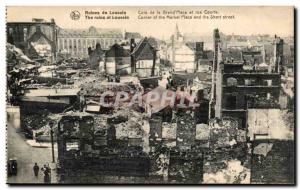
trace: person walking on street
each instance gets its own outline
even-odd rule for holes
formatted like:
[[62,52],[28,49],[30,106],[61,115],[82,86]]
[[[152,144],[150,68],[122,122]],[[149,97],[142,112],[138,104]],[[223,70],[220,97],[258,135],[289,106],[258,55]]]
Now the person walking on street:
[[41,169],[44,173],[44,183],[50,183],[51,182],[50,175],[50,171],[51,173],[49,166],[48,168],[45,164],[44,167]]
[[34,173],[35,177],[38,177],[39,169],[39,167],[37,163],[36,162],[33,168]]
[[51,169],[49,165],[49,162],[47,166],[47,167],[49,175],[49,183],[51,183]]
[[14,159],[11,164],[11,169],[12,167],[11,171],[12,169],[12,175],[17,175],[17,161]]

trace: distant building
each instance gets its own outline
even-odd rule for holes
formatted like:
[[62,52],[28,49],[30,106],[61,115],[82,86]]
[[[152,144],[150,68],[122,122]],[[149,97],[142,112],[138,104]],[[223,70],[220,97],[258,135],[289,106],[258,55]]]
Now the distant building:
[[171,63],[174,71],[177,72],[183,71],[188,73],[192,73],[198,70],[199,59],[202,59],[204,54],[204,43],[202,42],[189,43],[185,41],[184,37],[180,32],[178,28],[178,25],[176,25],[174,34],[171,37],[171,43],[167,49],[166,56],[167,58]]
[[234,38],[234,36],[232,36],[232,38],[227,42],[226,43],[227,48],[238,49],[246,48],[251,46],[250,42],[246,40],[238,40]]
[[177,23],[175,29],[173,36],[172,34],[171,39],[171,44],[169,47],[167,51],[167,59],[169,59],[170,60],[172,65],[175,72],[178,71],[182,71],[193,72],[195,69],[195,54],[193,50],[184,42],[184,36],[180,33]]
[[185,44],[182,44],[176,47],[171,47],[171,51],[170,56],[172,56],[172,60],[173,70],[176,72],[181,71],[185,71],[189,73],[190,73],[194,72],[196,68],[195,59],[195,53],[190,47]]
[[128,42],[130,42],[131,39],[135,39],[136,42],[138,42],[143,38],[140,33],[136,32],[125,32],[125,34],[124,39]]
[[97,43],[99,43],[103,49],[109,49],[112,45],[116,43],[120,43],[123,39],[123,34],[121,29],[107,29],[109,28],[102,29],[91,26],[90,28],[86,29],[66,29],[60,28],[58,35],[58,53],[62,52],[70,54],[73,57],[88,57],[88,47],[95,48]]

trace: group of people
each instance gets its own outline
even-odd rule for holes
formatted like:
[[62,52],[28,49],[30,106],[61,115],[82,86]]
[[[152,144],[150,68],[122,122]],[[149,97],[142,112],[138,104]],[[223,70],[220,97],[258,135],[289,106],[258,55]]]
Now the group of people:
[[43,171],[44,177],[44,183],[51,183],[51,169],[48,163],[48,165],[45,164],[41,169],[40,168],[36,162],[33,167],[33,169],[35,177],[38,177],[39,172],[40,169],[41,171],[42,173]]

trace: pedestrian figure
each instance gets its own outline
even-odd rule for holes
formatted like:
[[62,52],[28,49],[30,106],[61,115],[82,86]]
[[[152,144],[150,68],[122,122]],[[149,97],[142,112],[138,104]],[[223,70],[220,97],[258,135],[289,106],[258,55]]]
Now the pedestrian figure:
[[12,165],[10,161],[8,161],[7,168],[7,172],[8,176],[11,176],[12,174],[12,166],[10,165]]
[[49,164],[48,162],[47,168],[49,176],[49,184],[51,181],[51,169],[49,165]]
[[35,177],[38,177],[39,167],[37,164],[36,162],[33,168],[34,173]]
[[13,160],[11,165],[12,175],[17,175],[17,164],[16,160]]
[[50,183],[51,181],[50,176],[50,172],[51,174],[50,168],[45,165],[44,166],[41,170],[44,172],[44,183]]

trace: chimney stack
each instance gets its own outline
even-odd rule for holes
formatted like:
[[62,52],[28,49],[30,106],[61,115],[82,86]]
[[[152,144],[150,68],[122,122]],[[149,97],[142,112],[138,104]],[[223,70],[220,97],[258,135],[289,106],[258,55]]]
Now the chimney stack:
[[135,39],[131,38],[133,39],[130,39],[130,52],[132,53],[136,45],[135,43]]
[[198,70],[199,64],[199,60],[203,58],[204,54],[203,51],[204,53],[204,42],[196,42],[195,58],[196,67],[196,71]]
[[[131,58],[131,73],[134,73],[135,71],[135,59],[134,55],[131,54],[130,58]],[[130,38],[130,53],[132,53],[135,47],[136,47],[135,41],[136,40],[132,38],[131,40]]]
[[283,74],[283,57],[284,59],[283,53],[283,49],[284,43],[283,39],[280,39],[282,38],[276,36],[275,41],[274,51],[275,67],[275,72],[280,73],[278,74]]

